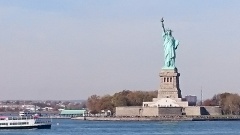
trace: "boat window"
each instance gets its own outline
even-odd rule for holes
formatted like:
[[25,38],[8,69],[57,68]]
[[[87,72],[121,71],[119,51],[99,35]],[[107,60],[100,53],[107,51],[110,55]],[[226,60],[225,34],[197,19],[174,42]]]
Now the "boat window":
[[25,125],[29,123],[27,122],[20,122],[16,123],[10,123],[10,125]]

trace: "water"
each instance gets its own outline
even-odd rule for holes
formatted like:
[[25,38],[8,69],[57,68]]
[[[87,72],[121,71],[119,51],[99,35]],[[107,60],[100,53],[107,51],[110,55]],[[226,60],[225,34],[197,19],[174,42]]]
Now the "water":
[[181,122],[162,122],[146,121],[142,122],[136,121],[137,122],[115,121],[88,121],[70,120],[67,119],[63,120],[53,120],[52,129],[48,129],[20,130],[0,130],[0,135],[240,135],[240,121],[215,121],[193,122],[189,121]]

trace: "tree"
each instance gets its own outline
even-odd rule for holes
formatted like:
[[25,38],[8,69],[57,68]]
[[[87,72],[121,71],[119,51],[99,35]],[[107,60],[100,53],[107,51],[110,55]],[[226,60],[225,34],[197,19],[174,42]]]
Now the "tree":
[[115,108],[114,110],[115,107],[112,101],[112,96],[108,95],[106,95],[102,97],[99,102],[100,108],[100,110],[110,110],[111,112],[115,112]]
[[87,102],[87,106],[90,111],[90,113],[95,114],[100,112],[99,101],[100,101],[100,97],[96,95],[92,95],[92,96],[88,98]]
[[220,106],[222,108],[223,114],[229,114],[233,115],[240,114],[240,96],[237,94],[230,93],[224,92],[226,93],[223,93],[215,95],[210,99],[208,99],[203,102],[203,105],[208,106]]
[[115,107],[126,106],[142,106],[142,102],[147,101],[151,101],[152,99],[157,97],[157,91],[147,91],[149,92],[141,91],[137,91],[123,90],[123,91],[116,93],[112,96],[110,95],[106,95],[101,97],[96,95],[93,95],[88,98],[87,103],[86,103],[88,108],[92,114],[100,113],[101,110],[109,110],[114,113],[115,111]]
[[124,106],[128,106],[128,98],[125,96],[121,94],[115,94],[117,95],[114,94],[112,101],[115,107]]
[[211,106],[212,104],[211,103],[211,99],[206,99],[208,100],[203,101],[203,106]]

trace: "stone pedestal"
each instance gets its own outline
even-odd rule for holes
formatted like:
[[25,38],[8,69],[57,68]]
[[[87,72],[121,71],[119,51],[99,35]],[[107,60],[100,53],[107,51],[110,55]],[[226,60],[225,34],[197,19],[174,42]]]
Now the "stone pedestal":
[[188,102],[187,101],[183,101],[182,98],[181,91],[179,86],[179,82],[180,72],[179,74],[176,68],[174,69],[162,69],[162,70],[159,75],[160,77],[160,88],[158,91],[158,96],[157,98],[153,98],[153,101],[151,102],[143,102],[143,107],[186,107],[188,106]]
[[179,74],[176,68],[174,69],[162,69],[162,70],[159,75],[160,77],[160,89],[158,91],[158,98],[171,98],[173,99],[178,98],[182,98],[181,93],[181,91],[179,87],[179,80],[180,72]]

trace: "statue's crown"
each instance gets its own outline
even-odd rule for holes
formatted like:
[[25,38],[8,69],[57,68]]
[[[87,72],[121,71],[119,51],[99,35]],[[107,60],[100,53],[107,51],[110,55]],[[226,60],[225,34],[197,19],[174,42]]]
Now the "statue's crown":
[[172,30],[168,28],[168,29],[165,30],[168,31],[172,32]]

